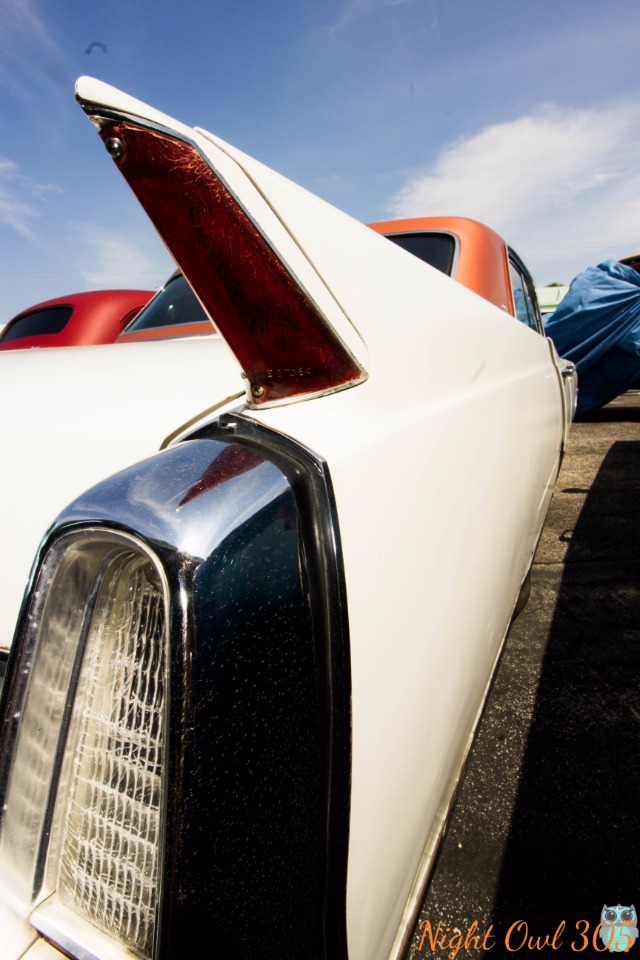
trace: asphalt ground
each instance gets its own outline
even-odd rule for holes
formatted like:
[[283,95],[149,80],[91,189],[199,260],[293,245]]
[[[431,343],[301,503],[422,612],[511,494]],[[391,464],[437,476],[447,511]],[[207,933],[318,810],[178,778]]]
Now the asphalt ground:
[[[613,954],[595,933],[604,904],[640,905],[640,391],[630,391],[596,414],[575,423],[532,570],[531,600],[512,626],[424,903],[406,955],[407,960],[486,957],[497,960],[513,956],[567,959]],[[630,950],[640,958],[640,940]]]

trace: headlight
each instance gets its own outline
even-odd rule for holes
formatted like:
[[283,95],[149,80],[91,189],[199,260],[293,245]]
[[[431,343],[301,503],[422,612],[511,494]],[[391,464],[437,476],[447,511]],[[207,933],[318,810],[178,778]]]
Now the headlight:
[[94,938],[93,926],[145,957],[151,957],[158,891],[162,773],[167,695],[167,594],[158,561],[136,540],[112,533],[86,530],[63,537],[45,558],[33,592],[24,647],[33,661],[26,686],[6,800],[6,814],[0,841],[0,874],[26,906],[35,894],[43,903],[36,921],[47,930],[51,916],[65,910],[91,924],[85,935]]
[[228,956],[342,958],[346,954],[345,907],[350,761],[350,686],[345,593],[330,481],[323,462],[287,439],[235,417],[104,482],[71,505],[59,519],[44,546],[17,633],[4,691],[0,769],[4,806],[0,819],[0,904],[19,919],[23,938],[42,936],[72,958],[98,960],[136,956],[151,960],[196,954],[207,936]]

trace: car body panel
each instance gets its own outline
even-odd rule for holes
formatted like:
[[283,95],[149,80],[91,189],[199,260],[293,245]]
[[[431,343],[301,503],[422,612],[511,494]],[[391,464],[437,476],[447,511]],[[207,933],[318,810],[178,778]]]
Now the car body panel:
[[[300,406],[252,415],[321,452],[331,465],[346,572],[351,638],[353,733],[353,773],[348,895],[350,957],[387,957],[423,850],[415,841],[445,809],[518,595],[548,505],[559,461],[558,383],[549,365],[547,344],[540,339],[537,363],[526,377],[511,379],[515,352],[504,354],[502,370],[486,370],[487,381],[474,377],[491,352],[468,343],[478,366],[451,370],[446,349],[433,351],[426,369],[447,371],[447,382],[434,383],[431,397],[403,396],[403,414],[374,393],[374,383],[325,400],[322,424]],[[469,537],[481,516],[483,534]],[[425,506],[419,517],[412,505],[422,498]],[[502,448],[490,456],[499,430]],[[511,414],[505,423],[504,404],[508,394]],[[468,419],[469,403],[476,409],[479,419]],[[390,898],[396,895],[395,912],[387,912]],[[536,450],[524,437],[539,436]],[[393,836],[393,844],[372,839]],[[485,564],[489,568],[481,579],[477,573]]]
[[[79,293],[44,301],[29,308],[10,320],[0,334],[0,351],[23,349],[113,343],[128,323],[153,296],[153,291],[143,290],[105,290]],[[40,333],[33,335],[20,336],[15,339],[7,339],[15,329],[37,313],[43,313],[66,307],[72,311],[63,328],[58,333]]]
[[[83,107],[103,131],[123,118],[194,145],[242,211],[244,228],[258,233],[330,331],[355,357],[366,377],[303,402],[265,402],[251,392],[223,408],[262,437],[275,437],[323,463],[334,497],[333,539],[342,564],[348,614],[351,685],[351,792],[346,884],[346,949],[334,955],[359,960],[398,957],[460,774],[522,583],[528,571],[559,468],[569,414],[561,372],[546,340],[486,296],[478,295],[210,134],[188,128],[98,81],[83,78],[77,92]],[[162,223],[165,242],[205,304],[211,276],[200,258],[191,258],[187,240],[173,237],[168,219],[155,216],[154,205],[167,199],[149,194],[149,217]],[[169,365],[180,344],[185,365],[175,378],[163,367],[174,398],[192,377],[200,386],[208,358],[198,367],[188,350],[193,340],[146,345],[164,349]],[[232,427],[214,411],[198,420],[198,426]],[[305,378],[295,356],[281,356],[293,380]],[[170,440],[174,447],[196,435],[188,424]],[[211,406],[221,394],[220,382],[211,366]],[[141,506],[149,523],[156,507],[151,496]],[[101,485],[107,495],[118,496],[119,479]],[[134,409],[154,399],[143,391]],[[492,257],[507,248],[491,241]],[[122,145],[109,145],[117,163]],[[494,292],[506,282],[500,271],[492,296]],[[1,960],[16,959],[0,947]],[[473,226],[477,239],[488,236]]]
[[75,350],[14,352],[1,357],[0,406],[4,412],[2,431],[3,462],[11,467],[0,474],[0,539],[11,547],[0,554],[0,601],[5,614],[0,625],[0,651],[9,649],[21,597],[28,579],[31,563],[43,533],[71,498],[104,477],[142,457],[155,453],[170,433],[226,397],[243,391],[238,364],[220,338],[209,337],[143,344],[92,346]]

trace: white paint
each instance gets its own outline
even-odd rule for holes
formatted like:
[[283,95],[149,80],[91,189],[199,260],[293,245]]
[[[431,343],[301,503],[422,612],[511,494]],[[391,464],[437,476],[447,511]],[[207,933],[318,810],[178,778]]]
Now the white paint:
[[[316,400],[244,413],[312,448],[328,461],[335,490],[346,575],[352,664],[353,754],[347,905],[349,960],[384,960],[390,953],[429,832],[446,806],[541,527],[556,476],[565,426],[559,372],[547,341],[517,321],[326,204],[210,135],[188,131],[227,181],[305,288],[321,301],[330,323],[364,360],[366,355],[351,324],[367,339],[369,380],[357,387]],[[25,526],[30,537],[89,482],[154,450],[173,427],[232,390],[237,381],[211,339],[152,345],[139,355],[154,368],[137,369],[132,346],[56,352],[60,359],[18,357],[10,378],[3,372],[0,383],[13,397],[16,424],[6,426],[18,474],[4,503],[14,513],[16,526],[2,539],[13,544]],[[187,128],[103,85],[83,79],[79,88],[82,99],[106,103],[184,133]],[[42,427],[32,439],[26,425],[39,419]]]
[[220,399],[244,389],[238,365],[224,342],[217,338],[205,337],[170,341],[0,352],[0,408],[2,415],[0,438],[0,541],[3,545],[0,554],[0,648],[10,646],[21,600],[35,554],[44,532],[70,500],[109,475],[157,452],[166,435]]

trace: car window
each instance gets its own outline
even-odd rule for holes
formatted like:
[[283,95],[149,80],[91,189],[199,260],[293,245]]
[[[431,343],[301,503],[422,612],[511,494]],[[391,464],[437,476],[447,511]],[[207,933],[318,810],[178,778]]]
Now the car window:
[[65,327],[73,312],[73,306],[58,306],[34,311],[19,317],[12,323],[7,326],[0,337],[1,342],[6,342],[34,336],[60,333]]
[[142,330],[184,324],[210,322],[208,317],[183,275],[179,274],[172,277],[161,291],[140,312],[135,319],[126,329],[127,334]]
[[537,320],[537,311],[534,304],[533,296],[528,283],[524,275],[510,257],[509,264],[509,269],[513,292],[515,308],[516,318],[538,332],[540,332]]
[[456,250],[456,242],[453,235],[445,233],[425,232],[421,233],[386,234],[388,239],[430,265],[449,276],[452,276]]

